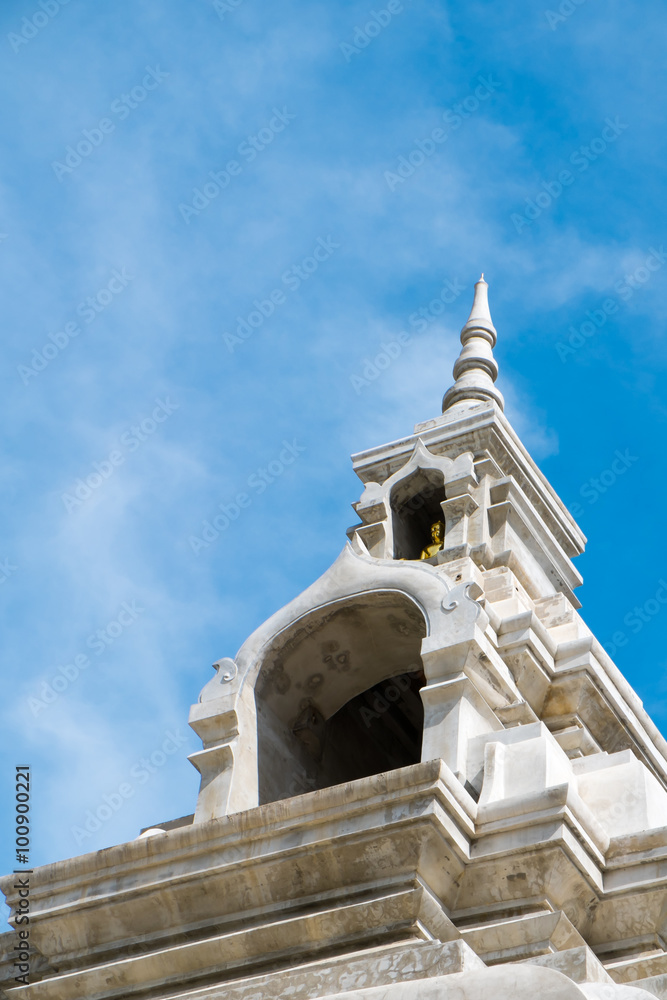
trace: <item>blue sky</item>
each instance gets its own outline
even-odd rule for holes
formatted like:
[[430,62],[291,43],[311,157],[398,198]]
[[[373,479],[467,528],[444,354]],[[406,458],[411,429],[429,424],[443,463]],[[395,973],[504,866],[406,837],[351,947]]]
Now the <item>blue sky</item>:
[[[496,353],[508,416],[590,540],[581,560],[583,616],[603,642],[623,631],[615,659],[667,734],[665,611],[645,615],[640,629],[623,618],[656,595],[665,566],[664,490],[667,243],[664,195],[665,8],[654,1],[545,5],[421,0],[366,2],[117,0],[112,6],[77,0],[6,0],[0,12],[3,148],[0,188],[3,437],[0,596],[3,648],[1,823],[4,871],[12,868],[11,790],[14,765],[30,763],[33,775],[33,864],[45,863],[133,838],[144,825],[192,812],[199,781],[186,756],[199,746],[185,719],[216,658],[234,653],[251,630],[321,574],[341,550],[361,488],[351,470],[349,453],[410,433],[415,422],[438,414],[480,270],[485,270],[499,342]],[[96,834],[78,842],[73,830],[123,783],[133,792]],[[242,491],[252,500],[216,539],[197,546],[204,524]],[[365,363],[404,334],[401,356],[378,377],[360,385]],[[63,667],[72,678],[49,706],[30,708]],[[165,760],[148,775],[141,763],[167,741]],[[445,286],[447,303],[431,309]]]

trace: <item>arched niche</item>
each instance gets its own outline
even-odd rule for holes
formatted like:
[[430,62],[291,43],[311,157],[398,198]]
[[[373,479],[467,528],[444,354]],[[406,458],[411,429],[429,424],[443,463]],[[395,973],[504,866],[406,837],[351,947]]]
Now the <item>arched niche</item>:
[[419,558],[421,552],[431,541],[430,527],[435,521],[445,521],[441,504],[446,499],[444,471],[437,468],[417,468],[411,474],[397,482],[392,488],[390,496],[390,506],[392,513],[393,551],[394,558],[411,560]]
[[[204,747],[189,757],[202,776],[194,821],[200,822],[353,778],[349,771],[327,772],[328,759],[312,760],[320,751],[308,732],[328,722],[348,702],[388,680],[412,673],[422,663],[428,683],[420,693],[424,708],[422,759],[442,757],[456,774],[465,770],[461,763],[464,748],[457,736],[459,713],[442,706],[460,702],[465,687],[468,708],[481,720],[476,733],[487,732],[500,726],[475,690],[480,687],[493,705],[514,703],[521,698],[504,664],[491,651],[483,636],[489,620],[472,593],[478,586],[467,581],[456,586],[446,574],[425,562],[375,558],[348,543],[337,559],[314,584],[266,621],[247,639],[233,660],[225,657],[215,664],[216,671],[191,709],[189,723],[201,738]],[[455,674],[462,680],[458,685],[442,684],[443,678]],[[387,755],[383,756],[382,769],[395,767]],[[300,719],[299,714],[311,706],[317,711]],[[371,762],[367,746],[357,756]],[[322,648],[324,643],[341,643],[340,649]],[[388,728],[392,712],[379,721]],[[461,672],[475,674],[475,686]],[[312,753],[303,755],[309,741]],[[331,655],[338,665],[323,659]]]
[[261,804],[420,762],[423,722],[423,706],[418,692],[424,681],[420,647],[427,630],[424,615],[416,603],[398,591],[376,591],[337,601],[311,611],[275,638],[264,657],[255,685],[259,794]]

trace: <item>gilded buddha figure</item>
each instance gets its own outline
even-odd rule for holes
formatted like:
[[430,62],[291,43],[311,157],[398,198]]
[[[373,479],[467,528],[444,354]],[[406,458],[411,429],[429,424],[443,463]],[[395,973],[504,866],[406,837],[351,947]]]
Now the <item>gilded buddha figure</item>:
[[436,555],[438,551],[442,550],[444,546],[445,530],[445,524],[441,521],[436,521],[431,526],[430,530],[432,543],[424,548],[421,553],[420,558],[422,560],[430,558]]

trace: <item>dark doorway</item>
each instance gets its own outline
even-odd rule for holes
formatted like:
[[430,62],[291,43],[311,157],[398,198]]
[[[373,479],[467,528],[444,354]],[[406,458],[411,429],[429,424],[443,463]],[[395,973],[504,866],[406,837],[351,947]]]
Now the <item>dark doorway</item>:
[[349,701],[326,723],[323,762],[324,770],[340,774],[339,781],[349,781],[420,762],[424,715],[423,706],[419,692],[425,681],[423,671],[417,672],[404,673],[374,686]]

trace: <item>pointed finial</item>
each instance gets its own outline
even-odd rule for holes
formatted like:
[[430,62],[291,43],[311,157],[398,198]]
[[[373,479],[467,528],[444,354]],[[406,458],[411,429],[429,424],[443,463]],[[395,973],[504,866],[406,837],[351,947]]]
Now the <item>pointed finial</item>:
[[496,344],[497,334],[490,315],[488,301],[488,287],[483,274],[475,285],[474,299],[470,315],[461,332],[462,349],[453,369],[455,383],[445,394],[442,407],[443,412],[459,402],[492,399],[503,409],[504,405],[503,396],[494,384],[498,374],[498,367],[493,356],[493,348]]

